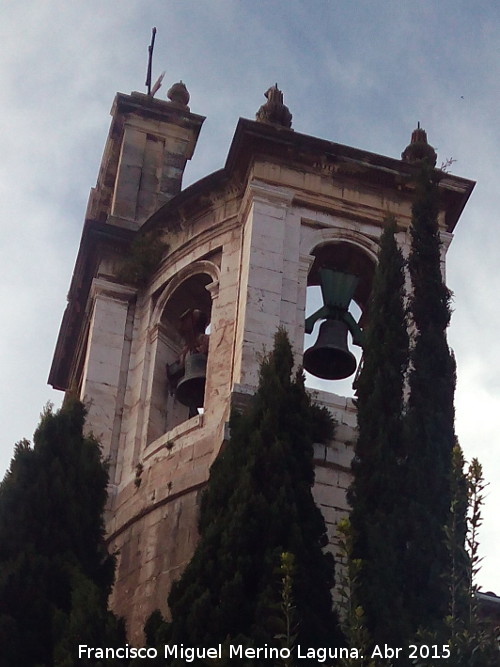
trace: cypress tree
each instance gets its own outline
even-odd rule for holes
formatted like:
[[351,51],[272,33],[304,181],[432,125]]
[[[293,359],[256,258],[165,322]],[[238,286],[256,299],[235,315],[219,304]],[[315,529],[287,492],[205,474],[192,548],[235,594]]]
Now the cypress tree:
[[[275,621],[282,598],[280,564],[283,553],[292,554],[294,562],[291,593],[295,608],[297,642],[309,647],[338,645],[339,637],[330,591],[334,581],[334,567],[332,555],[322,552],[327,540],[324,520],[310,493],[314,482],[313,443],[326,441],[332,434],[332,422],[327,412],[314,406],[305,390],[302,371],[292,378],[293,356],[286,332],[279,330],[275,337],[275,348],[261,363],[259,388],[245,414],[234,414],[230,422],[231,438],[212,466],[209,481],[201,502],[199,522],[200,541],[193,557],[180,580],[173,587],[168,600],[173,619],[166,632],[166,640],[171,643],[204,647],[223,642],[258,647],[283,645],[276,636],[282,624]],[[253,665],[275,665],[277,660],[256,659],[248,662]]]
[[465,463],[461,447],[457,442],[453,450],[451,476],[451,500],[449,521],[445,531],[447,544],[450,557],[450,600],[449,619],[450,631],[452,638],[456,635],[459,628],[470,621],[473,598],[471,564],[471,560],[467,552],[466,545],[468,522],[469,496],[468,480],[464,472]]
[[58,665],[95,664],[77,660],[78,643],[94,646],[112,646],[120,644],[124,636],[120,623],[107,609],[107,600],[114,578],[114,558],[107,554],[104,544],[104,528],[102,515],[107,495],[107,472],[101,461],[99,446],[93,438],[83,436],[85,410],[80,402],[71,401],[58,412],[47,409],[34,436],[34,446],[25,440],[17,445],[9,470],[0,486],[0,644],[0,665],[28,667]]
[[404,382],[408,361],[408,337],[404,301],[404,260],[395,240],[396,224],[394,218],[388,218],[381,236],[379,254],[368,311],[367,324],[364,331],[365,344],[362,370],[357,382],[358,435],[352,466],[353,480],[347,496],[352,507],[351,518],[352,558],[359,562],[354,593],[357,603],[363,608],[366,625],[375,643],[387,643],[393,646],[403,646],[408,633],[403,562],[405,546],[405,525],[408,520],[405,504],[405,468],[406,456],[403,432]]
[[[458,498],[463,501],[464,492],[463,485],[465,481],[468,504],[464,523],[466,524],[466,559],[462,551],[462,540],[457,541],[457,547],[461,547],[458,556],[462,556],[461,560],[456,559],[460,567],[457,579],[458,589],[455,619],[451,619],[451,635],[452,657],[458,667],[474,665],[481,667],[499,664],[499,651],[498,632],[491,618],[481,618],[480,607],[477,597],[478,589],[476,578],[480,568],[481,559],[479,553],[478,532],[482,522],[482,512],[487,484],[484,479],[481,465],[475,457],[469,464],[466,475],[460,477],[460,494]],[[460,450],[456,453],[457,446],[454,452],[454,458],[460,457],[458,464],[463,466],[464,461]]]
[[[449,580],[450,600],[450,612],[446,619],[446,625],[444,633],[437,631],[420,631],[418,640],[427,645],[439,644],[450,647],[450,659],[454,667],[489,667],[499,663],[499,650],[497,633],[491,619],[481,618],[477,597],[477,587],[475,580],[479,567],[480,559],[478,553],[477,533],[482,521],[481,510],[484,500],[485,483],[482,474],[482,468],[476,458],[472,460],[465,475],[464,472],[465,462],[460,446],[456,444],[452,455],[451,487],[452,499],[449,524],[446,528],[446,542],[450,554],[451,572]],[[415,664],[419,667],[430,667],[436,664],[432,658],[421,658]]]
[[445,337],[450,318],[450,293],[445,284],[441,273],[437,178],[432,161],[423,158],[417,165],[416,191],[412,209],[411,248],[408,264],[412,285],[410,307],[414,329],[409,378],[409,394],[407,421],[408,454],[407,465],[408,522],[406,563],[407,607],[413,629],[424,626],[431,630],[439,630],[450,606],[450,559],[445,537],[445,528],[450,520],[452,455],[455,443],[454,414],[455,362]]

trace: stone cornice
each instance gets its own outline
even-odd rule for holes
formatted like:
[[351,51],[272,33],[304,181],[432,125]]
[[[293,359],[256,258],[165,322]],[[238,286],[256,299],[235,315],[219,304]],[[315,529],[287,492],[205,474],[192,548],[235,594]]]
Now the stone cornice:
[[[149,231],[161,226],[178,226],[180,213],[192,219],[198,217],[215,203],[213,199],[228,193],[243,197],[243,188],[252,178],[252,168],[256,161],[275,163],[284,167],[338,179],[339,183],[382,187],[402,192],[410,187],[417,168],[403,161],[306,135],[288,129],[240,118],[231,144],[225,166],[188,187],[162,206],[143,224],[142,231]],[[71,286],[48,382],[57,388],[66,389],[71,375],[71,365],[78,339],[91,283],[105,245],[128,245],[136,232],[127,228],[87,219],[85,225]],[[446,231],[452,232],[475,185],[474,181],[437,171],[440,177],[439,187]],[[133,113],[136,106],[152,116],[165,114],[175,116],[181,124],[192,121],[200,127],[203,119],[166,102],[152,98],[145,101],[142,94],[118,95],[114,101],[122,113]],[[272,194],[284,205],[294,203],[314,208],[319,202],[303,188],[294,195],[292,186],[286,183],[261,183],[256,180],[252,185],[252,195],[267,198]],[[342,210],[342,215],[359,215],[359,206],[356,212]]]
[[68,297],[68,302],[63,317],[57,341],[48,381],[54,388],[64,390],[68,389],[71,377],[72,365],[76,357],[75,352],[85,324],[85,315],[89,294],[102,252],[106,246],[119,247],[128,246],[135,235],[134,231],[93,220],[86,220],[84,227]]
[[[225,190],[231,183],[241,184],[249,180],[251,167],[258,160],[273,162],[295,169],[328,176],[353,185],[364,183],[369,187],[383,187],[399,191],[412,188],[411,183],[419,167],[401,160],[298,133],[283,127],[278,127],[240,118],[233,139],[224,168],[212,173],[188,187],[154,213],[144,225],[148,229],[171,219],[174,224],[179,207],[185,207],[191,212],[203,210],[211,201],[211,192]],[[453,230],[475,185],[474,181],[435,170],[440,175],[439,184],[447,231]],[[288,187],[274,182],[275,187]],[[308,197],[302,191],[301,198]]]
[[119,92],[115,97],[111,112],[112,115],[132,114],[154,120],[176,124],[183,127],[190,126],[196,129],[198,134],[205,119],[205,117],[191,112],[188,107],[184,108],[172,102],[155,98],[139,92],[133,92],[129,95]]

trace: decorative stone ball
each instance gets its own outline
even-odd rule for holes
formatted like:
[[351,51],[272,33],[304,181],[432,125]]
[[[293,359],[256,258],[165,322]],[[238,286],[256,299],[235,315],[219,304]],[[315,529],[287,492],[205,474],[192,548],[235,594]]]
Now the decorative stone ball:
[[174,83],[167,93],[168,99],[173,102],[184,106],[188,105],[190,98],[189,93],[184,83],[181,81],[177,83]]

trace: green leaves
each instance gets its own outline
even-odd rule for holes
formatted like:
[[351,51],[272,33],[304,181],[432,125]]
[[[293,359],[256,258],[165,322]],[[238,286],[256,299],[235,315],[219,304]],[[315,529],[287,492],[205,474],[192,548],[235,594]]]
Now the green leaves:
[[[212,466],[209,482],[201,501],[199,522],[200,540],[194,555],[180,580],[173,586],[169,599],[173,620],[167,629],[168,641],[203,646],[236,639],[248,646],[279,646],[282,641],[293,643],[297,640],[308,646],[335,646],[339,635],[330,592],[334,572],[331,556],[323,554],[322,547],[326,540],[326,530],[323,518],[313,499],[311,490],[314,482],[313,443],[330,436],[333,429],[331,418],[326,412],[313,407],[304,386],[302,374],[292,375],[293,357],[287,334],[282,329],[276,334],[274,350],[262,362],[258,389],[246,413],[233,415],[230,422],[231,438]],[[288,626],[277,628],[277,609],[280,605]],[[256,665],[269,663],[262,659]],[[277,573],[281,563],[281,576]]]
[[158,267],[164,255],[168,248],[167,244],[156,234],[152,232],[144,233],[139,232],[131,244],[128,255],[123,260],[119,268],[117,276],[118,279],[137,287],[144,287]]
[[441,270],[441,246],[438,221],[438,193],[433,169],[424,162],[420,167],[416,180],[416,192],[412,209],[411,246],[408,264],[412,287],[409,305],[414,330],[409,379],[409,392],[406,421],[407,459],[406,489],[411,520],[407,537],[408,545],[406,557],[408,599],[414,631],[420,626],[439,631],[450,606],[450,560],[444,537],[444,531],[449,522],[452,503],[452,486],[453,450],[455,445],[454,416],[455,363],[446,338],[446,331],[450,318],[450,293],[444,282]]
[[396,228],[394,218],[388,218],[385,223],[366,321],[363,366],[357,382],[358,434],[352,466],[353,480],[348,492],[348,498],[352,508],[348,541],[351,563],[351,591],[352,607],[363,609],[364,623],[375,643],[389,643],[399,647],[408,630],[408,619],[404,597],[406,533],[406,526],[409,519],[405,491],[405,466],[407,455],[404,434],[404,403],[405,375],[408,364],[409,345],[405,307],[405,285],[404,260],[395,240]]
[[54,412],[50,407],[46,408],[34,436],[34,444],[23,441],[16,446],[10,469],[0,487],[0,604],[3,614],[0,618],[0,643],[7,648],[0,657],[0,665],[75,665],[73,637],[103,641],[110,642],[125,635],[116,618],[107,610],[107,600],[114,578],[114,558],[107,554],[104,544],[104,527],[102,515],[106,498],[107,472],[101,461],[99,446],[96,441],[83,435],[85,410],[80,402],[69,400],[60,411]]

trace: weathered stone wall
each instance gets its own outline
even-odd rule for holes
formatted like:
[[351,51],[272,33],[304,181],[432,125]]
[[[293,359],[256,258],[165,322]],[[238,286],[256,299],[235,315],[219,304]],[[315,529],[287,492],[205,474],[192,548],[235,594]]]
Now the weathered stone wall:
[[[232,391],[253,392],[257,383],[259,362],[264,351],[272,347],[274,333],[280,324],[288,330],[299,363],[303,345],[307,275],[315,245],[340,239],[356,243],[372,256],[376,254],[376,239],[381,230],[374,222],[363,224],[294,204],[295,190],[260,181],[250,183],[240,201],[219,203],[197,221],[169,235],[170,252],[147,293],[140,295],[136,305],[121,431],[116,466],[118,470],[110,510],[109,530],[111,548],[120,550],[113,606],[127,618],[132,641],[140,641],[143,620],[157,606],[165,612],[168,590],[192,554],[196,539],[197,497],[208,477],[209,468],[223,441]],[[217,278],[209,287],[213,298],[205,412],[182,423],[149,442],[145,426],[153,401],[152,394],[163,384],[151,377],[162,367],[154,365],[154,333],[162,303],[162,292],[176,276],[217,251]],[[351,401],[325,392],[317,392],[317,400],[329,407],[338,423],[335,442],[315,450],[316,476],[314,495],[324,514],[333,551],[335,547],[335,527],[339,517],[348,510],[344,493],[349,484],[349,469],[355,432],[355,412]],[[380,218],[380,198],[366,197],[365,208],[370,204]]]
[[204,118],[191,113],[188,106],[158,99],[134,91],[131,95],[117,94],[111,112],[113,119],[104,151],[96,187],[92,189],[87,208],[87,218],[136,228],[161,206],[180,191],[186,162],[192,156]]
[[[197,539],[196,527],[199,495],[208,478],[209,468],[224,442],[231,405],[241,405],[256,388],[261,355],[272,348],[274,334],[279,325],[288,331],[298,365],[302,359],[308,278],[319,248],[351,246],[373,266],[384,219],[391,212],[398,218],[398,241],[406,254],[409,248],[410,194],[402,188],[353,179],[352,174],[309,159],[302,169],[284,159],[255,159],[248,171],[211,189],[210,183],[191,207],[182,199],[176,214],[156,212],[154,221],[168,248],[147,288],[137,289],[118,284],[113,267],[116,257],[102,255],[87,304],[86,349],[79,383],[81,395],[89,407],[88,427],[98,436],[110,461],[111,480],[107,522],[109,548],[118,552],[117,576],[112,601],[115,610],[126,617],[131,642],[141,643],[144,619],[157,607],[165,613],[168,590],[192,555]],[[105,168],[94,210],[109,204],[110,222],[119,224],[146,216],[154,209],[150,195],[159,189],[155,170],[162,150],[146,138],[147,124],[128,118],[121,135],[127,145],[122,151],[108,150],[117,178],[114,199],[108,200]],[[316,481],[313,493],[327,523],[331,550],[335,551],[337,519],[348,511],[345,494],[350,482],[350,464],[356,433],[356,414],[351,400],[320,390],[314,397],[331,411],[338,424],[334,442],[315,448]],[[179,348],[171,329],[184,306],[192,307],[191,299],[201,299],[211,310],[206,390],[204,412],[188,419],[187,409],[174,400],[167,382],[165,365],[173,361]],[[168,131],[169,141],[185,142],[179,154],[190,155],[182,128]],[[175,174],[175,159],[162,161],[166,174]],[[443,271],[445,250],[452,236],[443,230]],[[137,181],[136,161],[147,178]]]

